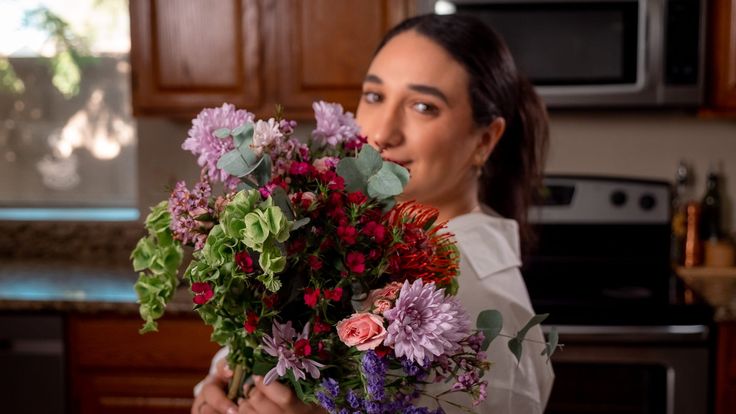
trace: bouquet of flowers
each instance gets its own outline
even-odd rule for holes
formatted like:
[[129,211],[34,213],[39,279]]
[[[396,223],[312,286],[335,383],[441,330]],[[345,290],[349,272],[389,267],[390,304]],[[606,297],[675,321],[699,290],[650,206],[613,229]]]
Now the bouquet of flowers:
[[[288,381],[301,400],[318,404],[331,412],[398,412],[408,409],[429,383],[443,385],[445,390],[430,396],[441,405],[446,394],[456,392],[469,394],[476,405],[486,397],[484,373],[489,367],[484,351],[501,330],[502,317],[492,309],[479,314],[476,329],[471,329],[470,317],[456,299],[459,254],[451,234],[443,230],[436,210],[410,202],[395,203],[410,177],[406,168],[385,160],[362,137],[352,115],[336,104],[315,102],[316,128],[305,141],[294,137],[296,123],[283,118],[279,110],[275,118],[257,121],[253,114],[230,105],[204,110],[197,116],[182,147],[197,155],[202,171],[199,182],[189,189],[184,182],[177,183],[169,199],[153,207],[145,222],[149,234],[140,240],[131,256],[135,270],[141,272],[136,286],[145,332],[156,330],[156,319],[161,317],[179,282],[179,270],[185,247],[192,247],[192,259],[183,275],[193,292],[194,309],[213,330],[212,340],[229,348],[228,363],[235,373],[228,397],[237,398],[248,375],[264,375],[264,382]],[[526,332],[545,317],[538,314],[508,344],[518,359]],[[553,333],[542,354],[551,355],[558,343]]]

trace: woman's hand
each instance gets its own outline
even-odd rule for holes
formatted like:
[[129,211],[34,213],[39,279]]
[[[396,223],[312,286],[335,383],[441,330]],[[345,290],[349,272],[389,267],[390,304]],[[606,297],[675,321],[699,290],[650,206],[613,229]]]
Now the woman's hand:
[[263,384],[263,377],[259,376],[254,376],[254,385],[244,385],[244,394],[249,397],[239,401],[239,414],[246,414],[326,414],[326,411],[315,405],[307,405],[300,400],[290,388],[275,381],[267,385]]
[[215,375],[210,374],[204,381],[204,385],[194,400],[190,414],[238,414],[238,407],[230,400],[226,397],[226,388],[233,373],[227,366],[225,357],[217,362]]

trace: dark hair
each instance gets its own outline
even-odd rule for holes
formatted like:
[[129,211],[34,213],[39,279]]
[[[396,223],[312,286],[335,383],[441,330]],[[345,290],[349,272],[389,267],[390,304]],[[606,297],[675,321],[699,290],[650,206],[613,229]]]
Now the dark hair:
[[393,28],[386,34],[377,48],[376,54],[396,35],[411,30],[427,37],[441,46],[458,62],[463,65],[469,75],[469,90],[474,120],[478,126],[486,126],[499,116],[506,120],[506,129],[502,137],[485,164],[481,175],[480,200],[503,216],[514,219],[519,223],[522,244],[527,248],[533,243],[534,237],[527,219],[527,210],[541,183],[542,171],[549,138],[547,113],[544,105],[528,80],[520,74],[505,43],[497,33],[478,19],[465,15],[440,15],[428,14],[409,18]]

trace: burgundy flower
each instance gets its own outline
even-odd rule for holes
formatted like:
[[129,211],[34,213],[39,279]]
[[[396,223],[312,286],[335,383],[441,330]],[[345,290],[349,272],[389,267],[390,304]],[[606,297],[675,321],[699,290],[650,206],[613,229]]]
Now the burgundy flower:
[[301,357],[307,356],[311,355],[311,347],[307,339],[298,339],[294,345],[294,352],[296,356]]
[[246,314],[246,319],[244,323],[244,329],[250,334],[254,333],[257,328],[258,321],[259,319],[257,315],[253,312],[249,311]]
[[264,305],[265,306],[270,309],[274,308],[274,307],[278,302],[278,295],[276,294],[270,294],[272,295],[268,295],[264,296],[262,300]]
[[292,162],[289,169],[289,174],[294,175],[304,175],[308,174],[310,170],[310,166],[308,163],[302,162]]
[[320,295],[320,289],[318,288],[315,289],[311,288],[305,288],[304,299],[305,304],[311,308],[315,308]]
[[349,202],[354,204],[359,205],[363,204],[367,199],[366,195],[359,191],[355,191],[357,192],[352,192],[348,194],[348,200]]
[[214,293],[209,283],[205,282],[193,282],[191,288],[191,289],[194,294],[193,300],[195,304],[200,305],[204,305],[213,297]]
[[253,273],[254,269],[253,265],[254,263],[252,258],[247,251],[241,251],[235,255],[235,259],[236,263],[241,270],[245,273]]
[[374,221],[369,221],[363,228],[363,233],[368,236],[373,238],[378,244],[382,243],[385,239],[386,232],[386,228],[381,224]]
[[312,255],[308,257],[308,262],[311,269],[312,270],[317,271],[321,269],[323,265],[322,261],[320,260],[318,256],[314,255]]
[[349,270],[354,273],[359,274],[363,273],[365,270],[365,257],[362,253],[358,252],[348,252],[346,259],[346,264]]
[[342,225],[337,227],[337,234],[340,239],[348,245],[352,245],[356,243],[356,241],[358,234],[357,230],[355,227],[347,225]]
[[325,298],[329,300],[336,301],[340,301],[342,297],[343,290],[341,287],[337,287],[334,289],[325,289],[323,293]]
[[329,333],[332,329],[331,325],[328,324],[322,321],[319,317],[315,317],[313,329],[313,334],[318,335],[324,333]]

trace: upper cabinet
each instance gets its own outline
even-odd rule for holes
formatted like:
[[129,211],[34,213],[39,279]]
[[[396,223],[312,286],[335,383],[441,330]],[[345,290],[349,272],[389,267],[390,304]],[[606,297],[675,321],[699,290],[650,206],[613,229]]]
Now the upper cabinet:
[[712,0],[710,14],[710,63],[709,67],[710,81],[710,102],[712,109],[718,112],[725,112],[736,113],[736,0]]
[[133,106],[135,115],[161,115],[191,117],[204,107],[218,106],[227,101],[262,116],[272,116],[276,104],[281,104],[290,118],[303,119],[312,117],[311,103],[315,100],[322,99],[343,104],[349,110],[355,110],[360,94],[361,84],[376,45],[387,30],[410,14],[412,1],[406,0],[340,0],[221,0],[216,2],[195,0],[131,0],[131,59],[133,70]]

